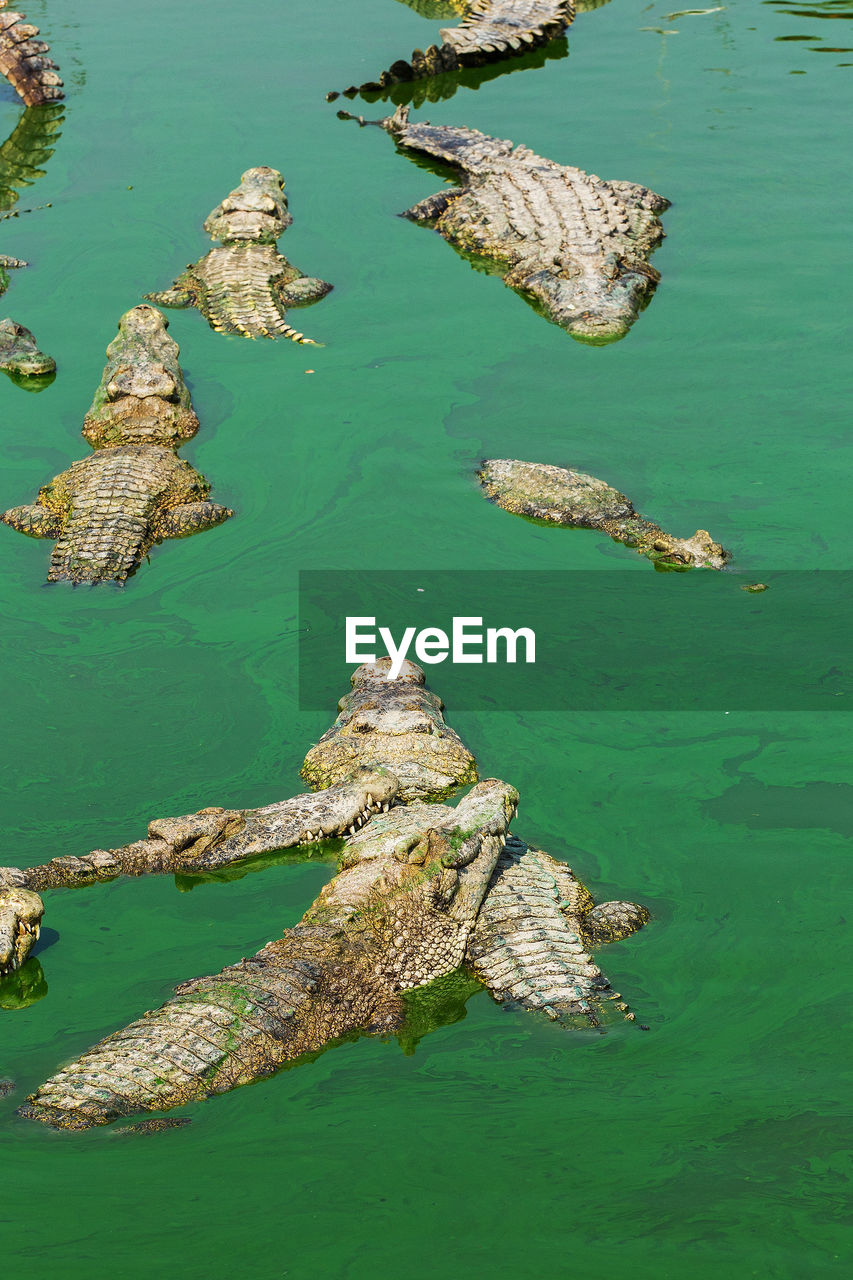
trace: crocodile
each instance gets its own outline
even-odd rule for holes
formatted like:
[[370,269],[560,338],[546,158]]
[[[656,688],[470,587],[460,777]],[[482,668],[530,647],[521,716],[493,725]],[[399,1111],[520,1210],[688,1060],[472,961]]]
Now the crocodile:
[[392,660],[385,656],[374,663],[361,664],[351,676],[352,691],[339,701],[339,714],[335,722],[308,753],[302,768],[302,777],[314,788],[324,788],[346,776],[358,762],[369,762],[393,772],[400,782],[400,799],[444,798],[459,786],[477,780],[476,762],[457,734],[444,722],[442,700],[426,689],[423,670],[415,664],[405,660],[397,680],[388,680]]
[[42,386],[56,370],[56,364],[53,358],[40,351],[35,338],[31,331],[11,319],[0,320],[0,370],[16,378],[38,380]]
[[277,169],[258,167],[245,171],[238,186],[210,213],[203,225],[211,238],[222,243],[194,264],[189,264],[170,289],[145,295],[149,301],[168,307],[196,307],[216,331],[248,337],[288,338],[300,344],[319,345],[286,323],[284,308],[319,301],[333,286],[319,279],[304,276],[276,249],[276,242],[292,221],[284,191],[284,181]]
[[39,38],[39,28],[28,23],[23,15],[8,10],[8,0],[0,0],[0,72],[10,83],[27,106],[53,101],[63,98],[63,85],[55,61],[45,56],[49,51],[49,46]]
[[492,502],[509,512],[560,526],[601,530],[615,540],[635,549],[662,567],[701,567],[720,570],[730,561],[730,553],[712,539],[707,531],[699,529],[688,539],[675,538],[637,513],[629,498],[604,482],[585,473],[552,465],[504,459],[489,459],[482,462],[477,473],[485,494]]
[[[249,958],[227,966],[220,974],[184,982],[164,1006],[102,1041],[38,1088],[21,1113],[59,1128],[85,1128],[144,1111],[163,1110],[244,1084],[352,1033],[397,1034],[406,1052],[429,1027],[461,1016],[460,1008],[481,982],[496,998],[568,1023],[599,1026],[608,1007],[633,1017],[586,953],[591,945],[626,936],[649,918],[645,909],[626,903],[594,905],[588,892],[564,865],[515,839],[508,830],[519,802],[515,788],[494,778],[479,782],[455,807],[418,798],[405,805],[399,781],[374,760],[385,717],[397,728],[402,701],[422,696],[423,673],[413,665],[389,685],[387,701],[373,708],[375,729],[361,736],[364,760],[348,782],[255,811],[204,810],[195,816],[152,822],[148,841],[79,859],[58,859],[35,870],[0,869],[0,884],[40,889],[65,887],[124,874],[217,866],[258,852],[338,835],[350,815],[337,873],[297,924]],[[356,691],[383,678],[391,661],[385,658],[369,679],[361,668],[352,682]],[[209,818],[236,813],[244,825],[209,823]]]
[[349,777],[318,794],[308,793],[254,809],[205,808],[193,814],[151,820],[146,838],[114,849],[98,849],[81,856],[62,856],[28,870],[0,867],[0,888],[4,885],[32,892],[74,887],[113,879],[122,875],[136,877],[149,874],[198,874],[218,870],[259,855],[354,835],[375,814],[388,811],[400,792],[398,780],[383,768],[357,766]]
[[404,148],[462,170],[463,186],[449,187],[411,207],[402,216],[428,224],[457,249],[494,261],[504,272],[505,283],[531,300],[547,317],[579,341],[598,346],[622,338],[650,298],[660,277],[647,258],[664,234],[658,215],[670,202],[640,184],[606,180],[541,157],[526,148],[469,128],[410,123],[406,106],[377,122]]
[[31,186],[44,175],[43,167],[54,152],[64,118],[64,105],[53,102],[24,109],[8,138],[0,147],[0,211],[12,210],[18,201],[20,188]]
[[105,1039],[38,1087],[20,1113],[59,1128],[84,1128],[149,1110],[165,1110],[246,1084],[355,1031],[387,1034],[402,1025],[406,1012],[401,993],[454,971],[463,963],[472,927],[498,858],[518,796],[512,788],[494,779],[479,783],[455,808],[420,803],[376,818],[349,843],[345,864],[298,924],[248,958],[226,967],[220,974],[184,982],[161,1008]]
[[0,976],[4,976],[20,968],[27,958],[40,933],[41,920],[44,912],[43,904],[38,894],[22,887],[0,885]]
[[[426,17],[441,17],[448,13],[459,13],[463,19],[458,26],[440,30],[441,44],[430,44],[425,50],[415,49],[409,60],[397,60],[375,80],[344,90],[345,97],[380,92],[400,83],[408,84],[453,72],[521,57],[563,35],[575,16],[573,0],[465,0],[447,5],[443,13],[433,5],[426,7],[406,0]],[[339,94],[329,93],[326,100],[334,100]]]
[[118,335],[107,348],[108,363],[81,432],[94,451],[93,456],[77,462],[41,489],[35,503],[5,511],[0,520],[28,536],[55,540],[47,581],[89,582],[124,581],[135,572],[153,544],[166,538],[186,536],[221,523],[234,512],[208,500],[210,485],[189,463],[175,456],[177,449],[197,432],[199,426],[178,361],[179,348],[166,332],[167,321],[154,307],[140,304],[120,317]]

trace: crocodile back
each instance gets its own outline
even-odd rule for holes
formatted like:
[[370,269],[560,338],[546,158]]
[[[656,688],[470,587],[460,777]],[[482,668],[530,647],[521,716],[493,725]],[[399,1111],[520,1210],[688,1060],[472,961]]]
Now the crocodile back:
[[66,524],[52,552],[48,581],[68,580],[76,582],[124,581],[135,571],[156,540],[156,519],[162,508],[205,498],[210,487],[191,466],[166,447],[124,446],[100,451],[74,464],[65,475],[70,503]]

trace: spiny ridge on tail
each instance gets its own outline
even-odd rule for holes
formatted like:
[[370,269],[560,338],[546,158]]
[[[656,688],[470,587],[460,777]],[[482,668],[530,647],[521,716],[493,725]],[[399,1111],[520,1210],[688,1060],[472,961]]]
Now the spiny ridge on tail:
[[430,45],[426,50],[414,49],[410,62],[402,59],[395,62],[375,80],[344,90],[346,96],[386,89],[395,84],[416,81],[471,67],[481,66],[524,54],[562,34],[576,16],[573,0],[474,0],[459,26],[441,30],[441,44]]
[[498,1001],[531,1010],[540,1010],[556,1021],[584,1021],[589,1025],[599,1025],[602,1001],[611,1000],[631,1020],[633,1016],[588,954],[579,932],[572,928],[572,916],[592,906],[592,899],[564,865],[510,835],[495,870],[489,891],[480,912],[468,952],[477,974]]
[[50,47],[39,38],[39,28],[26,22],[22,14],[7,11],[8,0],[0,0],[0,74],[7,78],[26,105],[30,106],[63,98],[63,82],[57,72],[56,62],[46,56]]

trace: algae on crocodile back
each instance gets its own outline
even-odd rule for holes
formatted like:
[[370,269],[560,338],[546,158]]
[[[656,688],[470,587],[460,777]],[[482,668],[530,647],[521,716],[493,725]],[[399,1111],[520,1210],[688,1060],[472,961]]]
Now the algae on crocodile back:
[[637,513],[629,498],[603,481],[585,473],[548,464],[506,459],[486,459],[480,465],[477,474],[486,497],[504,510],[549,524],[599,530],[650,558],[662,568],[704,567],[721,570],[731,556],[702,528],[685,540],[674,537]]

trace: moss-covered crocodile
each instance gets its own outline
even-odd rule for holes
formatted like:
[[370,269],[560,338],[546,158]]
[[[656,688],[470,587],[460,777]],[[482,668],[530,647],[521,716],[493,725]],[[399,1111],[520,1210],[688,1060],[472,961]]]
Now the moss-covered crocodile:
[[28,536],[55,540],[47,581],[69,580],[74,583],[123,582],[135,572],[154,544],[166,538],[187,536],[221,523],[233,512],[208,500],[210,485],[189,463],[177,457],[177,449],[197,432],[199,424],[178,362],[179,348],[166,332],[167,322],[155,308],[141,304],[121,316],[118,335],[107,348],[108,362],[81,432],[94,451],[92,456],[75,463],[40,490],[36,502],[5,511],[0,520]]
[[[590,957],[589,946],[629,934],[649,917],[645,909],[626,903],[595,905],[568,867],[509,835],[519,796],[512,786],[494,779],[478,782],[454,808],[428,799],[437,777],[475,779],[474,760],[467,751],[462,772],[459,738],[445,725],[438,701],[425,690],[422,671],[411,663],[398,681],[388,681],[389,658],[354,673],[359,715],[370,715],[372,728],[354,736],[362,745],[362,762],[353,777],[315,793],[253,811],[218,810],[152,823],[147,841],[27,870],[0,869],[7,894],[132,874],[223,865],[263,850],[345,834],[338,872],[297,924],[256,953],[215,975],[185,982],[164,1006],[102,1041],[39,1087],[21,1113],[61,1128],[82,1128],[145,1111],[165,1110],[249,1082],[353,1032],[399,1032],[407,1018],[406,994],[452,974],[467,962],[496,998],[570,1024],[599,1025],[611,1010],[633,1016]],[[383,763],[402,741],[410,753],[404,788]],[[309,771],[321,784],[327,779],[315,748]],[[13,904],[6,912],[5,929],[17,928]],[[329,776],[338,774],[341,758],[328,756]],[[421,729],[403,723],[406,703]],[[382,680],[387,696],[366,697]]]

